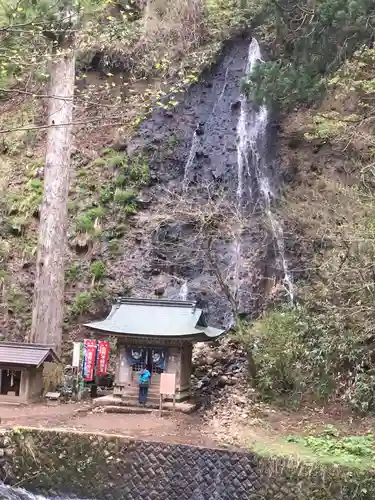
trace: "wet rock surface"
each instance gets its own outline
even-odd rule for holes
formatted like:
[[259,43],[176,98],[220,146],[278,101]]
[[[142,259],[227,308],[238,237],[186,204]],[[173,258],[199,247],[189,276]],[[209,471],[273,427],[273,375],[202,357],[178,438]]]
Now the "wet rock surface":
[[149,158],[152,183],[143,195],[147,201],[138,215],[132,219],[130,231],[118,269],[118,275],[124,278],[133,295],[179,298],[182,284],[187,283],[188,299],[196,299],[207,308],[210,324],[231,326],[234,312],[253,315],[262,307],[264,296],[265,261],[274,257],[273,245],[262,223],[262,210],[256,203],[250,202],[246,213],[238,211],[237,194],[239,173],[237,152],[240,88],[246,66],[250,40],[238,39],[227,47],[217,65],[202,77],[200,83],[193,85],[185,95],[180,96],[181,103],[172,110],[157,109],[151,117],[142,124],[137,134],[127,145],[128,155],[144,154]]

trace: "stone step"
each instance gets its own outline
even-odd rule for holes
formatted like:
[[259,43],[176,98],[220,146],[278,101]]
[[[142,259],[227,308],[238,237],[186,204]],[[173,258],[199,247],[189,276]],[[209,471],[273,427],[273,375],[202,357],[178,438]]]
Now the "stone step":
[[[126,396],[131,396],[138,397],[139,392],[138,390],[134,390],[130,391],[131,390],[126,390],[123,392],[123,396],[128,397]],[[159,398],[160,393],[157,391],[150,391],[149,389],[148,393],[148,397],[152,397]]]
[[159,408],[160,403],[159,400],[147,400],[146,404],[144,405],[140,405],[137,399],[124,398],[123,401],[123,405],[120,406],[138,407],[143,406],[143,407],[156,409]]
[[[130,397],[124,396],[122,397],[118,397],[112,398],[109,404],[109,406],[117,406],[121,407],[132,406],[139,406],[138,397]],[[153,398],[149,399],[148,397],[147,401],[146,406],[155,407],[159,407],[159,398]],[[95,404],[96,406],[100,405],[100,401],[96,399]]]
[[[97,398],[94,401],[94,406],[99,407],[105,407],[103,408],[111,407],[110,412],[115,412],[114,408],[127,408],[129,413],[129,408],[141,410],[148,410],[159,409],[159,399],[155,403],[151,401],[147,402],[145,407],[138,404],[138,399],[130,399],[122,398],[115,396],[110,395]],[[186,413],[190,413],[194,411],[197,407],[197,402],[186,402],[178,403],[176,402],[175,406],[175,410],[181,412]],[[163,410],[172,411],[174,406],[173,402],[167,401],[169,402],[163,402]]]
[[[125,396],[129,395],[130,396],[138,396],[139,392],[139,389],[130,389],[126,388],[123,392],[124,397]],[[150,390],[149,388],[148,395],[150,397],[155,397],[159,398],[159,394],[160,394],[158,390]]]
[[[139,385],[137,384],[131,384],[126,387],[129,390],[137,390],[139,389]],[[149,390],[159,390],[160,384],[149,384]]]
[[[158,390],[160,386],[160,384],[155,384],[157,383],[151,384],[153,383],[149,384],[149,389],[153,389]],[[129,389],[135,389],[135,390],[139,388],[139,384],[131,384],[126,387]]]
[[[138,394],[136,395],[131,395],[125,394],[121,396],[122,401],[128,402],[129,401],[138,404]],[[147,403],[159,405],[160,399],[158,395],[158,397],[150,396],[150,394],[147,398]]]
[[151,408],[144,407],[138,406],[140,407],[126,406],[109,406],[109,405],[104,407],[104,412],[107,413],[113,413],[132,414],[130,413],[137,414],[145,414],[154,412],[155,410]]

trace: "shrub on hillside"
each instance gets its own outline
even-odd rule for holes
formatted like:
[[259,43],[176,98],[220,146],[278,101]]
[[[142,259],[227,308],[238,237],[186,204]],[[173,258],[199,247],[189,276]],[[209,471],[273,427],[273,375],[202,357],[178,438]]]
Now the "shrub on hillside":
[[321,402],[337,399],[347,402],[353,409],[364,411],[375,410],[375,399],[373,395],[375,387],[375,372],[368,360],[373,356],[371,345],[364,343],[364,338],[342,325],[337,329],[337,317],[326,315],[301,306],[293,308],[282,307],[265,312],[262,317],[247,327],[242,326],[240,340],[252,354],[256,368],[256,376],[253,381],[262,397],[267,400],[283,399],[299,403],[306,399]]

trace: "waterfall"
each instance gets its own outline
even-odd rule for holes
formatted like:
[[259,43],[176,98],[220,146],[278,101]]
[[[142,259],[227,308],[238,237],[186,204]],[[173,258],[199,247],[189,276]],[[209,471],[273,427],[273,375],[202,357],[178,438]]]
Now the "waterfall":
[[188,288],[187,281],[184,281],[184,282],[181,287],[179,294],[179,299],[183,301],[186,301],[188,296]]
[[[243,184],[244,172],[245,166],[248,173],[250,168],[249,161],[249,152],[248,129],[247,102],[245,95],[241,95],[240,100],[240,115],[237,127],[237,156],[238,178],[237,196],[239,205],[242,206],[243,194]],[[251,187],[248,195],[252,196]]]
[[[284,277],[283,282],[291,304],[294,299],[292,279],[288,267],[285,255],[284,238],[282,227],[272,212],[272,202],[275,197],[270,185],[270,177],[269,168],[266,162],[267,144],[267,129],[269,114],[266,106],[252,107],[245,95],[240,96],[240,114],[237,127],[237,160],[238,176],[237,197],[239,211],[245,205],[247,193],[251,202],[260,202],[268,218],[276,245],[277,253],[277,261],[283,272]],[[248,52],[248,58],[246,66],[246,74],[252,73],[255,64],[262,62],[260,48],[256,39],[252,38]],[[253,178],[259,193],[259,199],[255,201],[253,193],[255,186],[251,186]],[[248,178],[248,193],[245,192],[245,178]]]
[[184,170],[183,189],[186,191],[191,181],[191,172],[196,155],[200,142],[199,137],[195,131],[194,133],[189,153],[188,158],[186,162]]

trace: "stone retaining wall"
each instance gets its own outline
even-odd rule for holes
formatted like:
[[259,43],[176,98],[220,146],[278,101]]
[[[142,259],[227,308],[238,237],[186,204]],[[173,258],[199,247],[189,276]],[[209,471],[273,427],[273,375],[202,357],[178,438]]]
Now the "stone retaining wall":
[[96,498],[102,500],[299,500],[372,500],[375,496],[374,476],[367,472],[355,473],[336,468],[323,470],[315,465],[303,466],[281,459],[259,458],[254,453],[200,448],[183,445],[171,445],[154,442],[135,441],[121,437],[66,432],[24,429],[3,432],[0,438],[0,479],[10,484],[17,484],[27,489],[50,495],[55,494],[76,495],[82,498]]

